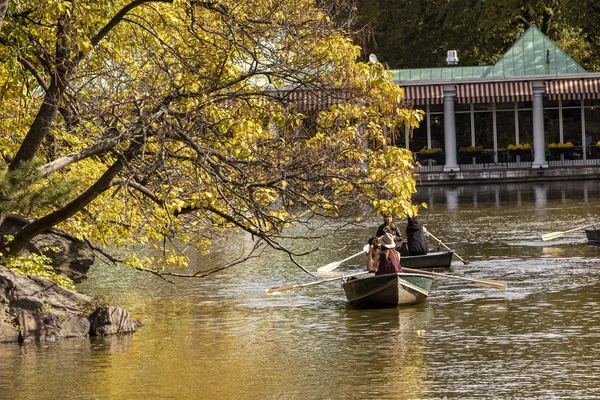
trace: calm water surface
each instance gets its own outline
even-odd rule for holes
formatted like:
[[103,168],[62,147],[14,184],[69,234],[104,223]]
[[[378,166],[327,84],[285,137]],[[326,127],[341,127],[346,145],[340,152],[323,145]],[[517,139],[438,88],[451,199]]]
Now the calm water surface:
[[[416,197],[430,205],[420,217],[430,231],[469,262],[454,261],[450,275],[508,281],[507,291],[486,288],[458,280],[436,278],[430,298],[421,305],[397,309],[363,310],[347,306],[339,281],[310,287],[279,296],[265,296],[266,287],[308,282],[312,279],[279,254],[271,254],[250,265],[235,268],[206,280],[179,280],[175,286],[149,275],[124,268],[97,264],[79,290],[89,294],[107,296],[142,320],[146,326],[133,335],[102,338],[71,339],[49,344],[0,344],[0,399],[449,399],[600,399],[600,247],[588,245],[582,230],[545,243],[540,235],[600,222],[600,181],[422,188]],[[342,252],[320,252],[300,261],[312,269],[358,252],[380,222],[377,216],[359,226],[343,227],[318,245],[336,250],[351,242]],[[360,257],[344,264],[338,271],[349,273],[361,270]],[[215,250],[215,261],[225,255]]]

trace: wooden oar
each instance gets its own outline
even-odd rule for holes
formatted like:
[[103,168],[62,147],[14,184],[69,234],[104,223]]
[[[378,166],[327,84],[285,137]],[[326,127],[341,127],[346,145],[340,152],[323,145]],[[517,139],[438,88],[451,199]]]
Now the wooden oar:
[[300,288],[319,284],[332,281],[339,280],[346,278],[362,275],[370,273],[369,271],[365,271],[361,272],[347,275],[341,275],[338,277],[330,278],[303,284],[292,285],[288,285],[277,287],[270,288],[266,289],[266,294],[269,295],[280,294],[292,291],[298,288]]
[[424,227],[424,233],[432,238],[437,241],[437,242],[448,250],[453,252],[454,256],[456,256],[459,260],[463,262],[464,266],[465,265],[469,264],[461,257],[457,254],[445,244],[440,240],[433,235]]
[[368,245],[365,245],[362,251],[342,260],[325,265],[317,269],[317,272],[327,272],[332,271],[338,267],[342,263],[346,261],[356,257],[361,254],[366,253],[368,250]]
[[546,234],[542,235],[542,240],[545,241],[551,240],[559,237],[562,236],[567,233],[583,229],[594,226],[595,224],[585,226],[576,228],[565,231],[561,231],[553,232]]
[[415,269],[405,268],[403,266],[402,270],[405,272],[409,272],[421,274],[425,275],[438,276],[452,279],[456,279],[463,280],[478,284],[487,287],[495,288],[505,290],[507,286],[507,283],[503,281],[492,280],[488,279],[474,279],[466,278],[458,276],[439,273],[428,271],[424,271]]

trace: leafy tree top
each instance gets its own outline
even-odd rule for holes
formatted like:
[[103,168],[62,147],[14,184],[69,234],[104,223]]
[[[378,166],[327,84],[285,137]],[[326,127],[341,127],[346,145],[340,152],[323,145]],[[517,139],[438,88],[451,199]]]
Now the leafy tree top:
[[[124,246],[134,250],[141,244],[164,247],[155,258],[143,258],[129,252],[128,263],[161,274],[164,266],[187,266],[190,245],[207,255],[211,241],[232,231],[246,231],[257,239],[239,260],[257,254],[266,245],[287,252],[292,260],[306,252],[282,245],[287,227],[299,223],[310,224],[309,214],[335,219],[346,206],[367,202],[380,211],[402,216],[418,212],[410,199],[415,190],[411,153],[387,144],[406,127],[417,127],[423,113],[402,106],[402,93],[381,64],[359,63],[360,50],[343,30],[337,27],[328,11],[308,1],[232,0],[217,2],[150,0],[100,2],[88,0],[39,2],[26,0],[11,3],[0,34],[0,79],[1,95],[0,142],[3,203],[0,212],[24,214],[34,220],[3,245],[5,254],[17,255],[27,241],[48,227],[57,226],[103,247]],[[290,90],[342,99],[322,112],[304,109],[296,102],[290,102]]]

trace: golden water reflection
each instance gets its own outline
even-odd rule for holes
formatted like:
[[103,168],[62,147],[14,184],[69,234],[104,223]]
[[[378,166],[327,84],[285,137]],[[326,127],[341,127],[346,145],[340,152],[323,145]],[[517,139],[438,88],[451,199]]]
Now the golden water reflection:
[[[208,280],[181,281],[174,286],[139,272],[111,267],[94,266],[91,279],[79,286],[89,293],[111,290],[118,302],[146,324],[134,335],[78,339],[42,344],[0,344],[0,399],[258,399],[339,399],[600,398],[600,345],[600,290],[600,246],[587,246],[583,232],[574,232],[556,241],[542,242],[541,234],[582,226],[599,217],[596,200],[600,197],[600,181],[545,185],[540,190],[533,185],[488,185],[454,188],[423,188],[418,200],[431,202],[421,219],[432,233],[457,251],[469,264],[454,261],[450,275],[507,281],[507,291],[494,290],[458,280],[436,278],[428,302],[407,308],[371,310],[348,307],[339,281],[309,287],[280,296],[265,296],[265,288],[308,281],[312,278],[287,263],[284,257],[272,253],[253,264],[215,275]],[[380,221],[375,217],[363,226],[352,226],[324,236],[323,248],[341,248],[341,244],[369,236]],[[347,254],[316,253],[303,265],[320,266],[361,251],[362,242],[347,248]],[[339,272],[354,273],[363,266],[342,265]],[[226,253],[214,252],[207,264]]]

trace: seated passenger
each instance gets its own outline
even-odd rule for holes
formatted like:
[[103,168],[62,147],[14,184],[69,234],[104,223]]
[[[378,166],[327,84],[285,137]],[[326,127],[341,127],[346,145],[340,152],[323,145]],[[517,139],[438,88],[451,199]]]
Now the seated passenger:
[[400,253],[396,249],[396,244],[392,235],[387,233],[379,239],[378,244],[374,246],[370,246],[367,262],[367,269],[370,271],[376,271],[376,275],[388,274],[398,272],[403,272],[400,263]]

